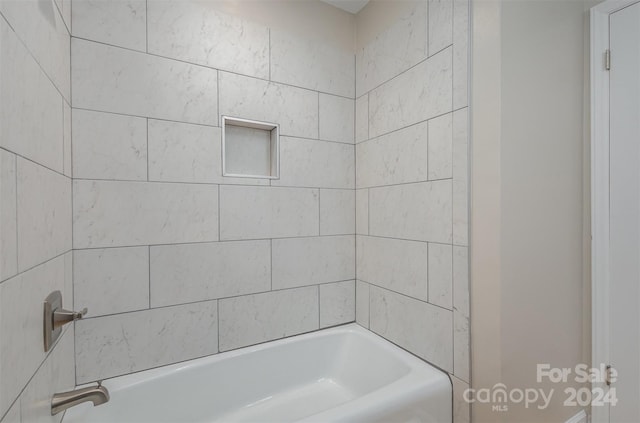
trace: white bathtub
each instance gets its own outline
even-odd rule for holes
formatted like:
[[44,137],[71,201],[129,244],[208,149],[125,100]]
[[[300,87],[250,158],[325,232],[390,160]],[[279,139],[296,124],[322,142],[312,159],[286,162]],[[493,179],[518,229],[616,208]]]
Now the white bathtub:
[[354,324],[348,325],[285,339],[103,381],[111,394],[111,402],[97,407],[87,403],[68,409],[63,423],[132,422],[357,422],[426,422],[443,423],[452,421],[452,396],[450,380],[447,375],[374,334]]

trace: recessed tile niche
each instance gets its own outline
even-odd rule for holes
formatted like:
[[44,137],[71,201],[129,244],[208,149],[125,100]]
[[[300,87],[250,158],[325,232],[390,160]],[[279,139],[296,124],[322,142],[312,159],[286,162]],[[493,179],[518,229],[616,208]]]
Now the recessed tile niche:
[[222,116],[223,134],[222,138],[223,176],[279,179],[279,125],[276,124],[232,117]]

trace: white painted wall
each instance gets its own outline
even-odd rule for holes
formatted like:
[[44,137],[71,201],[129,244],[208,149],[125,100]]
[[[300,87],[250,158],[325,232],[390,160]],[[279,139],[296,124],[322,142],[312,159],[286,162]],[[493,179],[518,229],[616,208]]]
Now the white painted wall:
[[536,384],[536,363],[549,363],[555,367],[573,367],[580,363],[589,363],[590,338],[588,237],[589,215],[587,106],[589,101],[584,89],[588,83],[587,2],[484,1],[474,3],[473,63],[472,178],[472,318],[473,384],[475,388],[490,387],[499,381],[511,388],[554,388],[556,392],[549,409],[543,410],[510,404],[508,412],[492,412],[490,406],[475,405],[473,411],[474,422],[507,422],[564,421],[576,413],[578,408],[563,406],[566,386],[580,387],[578,383],[558,384]]

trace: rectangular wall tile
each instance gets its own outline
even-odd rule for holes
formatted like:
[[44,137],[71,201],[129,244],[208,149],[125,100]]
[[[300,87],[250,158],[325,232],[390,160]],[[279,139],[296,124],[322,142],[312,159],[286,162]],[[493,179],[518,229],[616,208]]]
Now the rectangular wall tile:
[[320,192],[320,235],[332,235],[355,234],[355,190],[323,189]]
[[17,274],[17,230],[16,179],[16,156],[4,150],[0,150],[0,282],[6,279]]
[[220,128],[150,119],[148,144],[149,154],[149,179],[157,181],[206,183],[219,182],[221,179],[216,172],[220,167]]
[[[0,11],[8,21],[19,37],[60,93],[68,100],[70,100],[70,75],[69,71],[70,57],[70,35],[64,22],[53,1],[29,0],[7,1],[0,2]],[[19,81],[13,80],[14,84]]]
[[452,377],[453,391],[453,423],[471,423],[471,418],[470,414],[471,410],[471,406],[468,401],[465,400],[465,391],[469,388],[469,384],[462,381],[456,377]]
[[368,235],[369,233],[369,189],[357,189],[356,192],[356,233],[362,235]]
[[151,283],[151,306],[155,307],[262,292],[271,289],[271,252],[269,239],[262,241],[242,241],[172,245],[151,247]]
[[22,158],[17,159],[17,196],[18,270],[23,271],[63,253],[71,248],[71,179]]
[[74,181],[74,249],[88,248],[192,242],[216,241],[218,237],[218,186],[199,184],[178,184],[146,182],[80,181]]
[[427,181],[428,145],[428,124],[424,122],[356,145],[356,184],[358,188],[423,181]]
[[304,238],[278,239],[272,241],[273,290],[329,282],[349,280],[355,277],[355,244],[354,235]]
[[75,107],[147,117],[213,125],[218,125],[217,88],[217,71],[208,68],[78,39],[73,39],[72,43],[73,103]]
[[224,72],[220,72],[219,76],[220,96],[220,115],[271,122],[279,124],[281,135],[296,136],[310,138],[318,138],[318,93],[307,90]]
[[427,243],[384,238],[357,236],[357,279],[364,281],[426,301],[428,284],[428,250]]
[[284,290],[219,300],[220,332],[220,352],[311,331],[319,329],[319,306],[318,287],[313,286],[301,288]]
[[72,304],[70,292],[65,292],[65,262],[64,257],[60,256],[0,284],[0,331],[3,341],[0,345],[0,398],[0,415],[5,412],[35,372],[46,356],[43,348],[42,303],[48,294],[55,290],[63,291],[63,302],[64,306]]
[[358,143],[368,139],[369,126],[368,116],[369,112],[368,103],[368,93],[358,98],[355,102],[355,142]]
[[453,0],[453,38],[454,42],[453,51],[453,106],[455,110],[468,105],[468,87],[469,65],[469,0]]
[[271,80],[319,91],[354,98],[354,86],[355,64],[352,52],[338,49],[325,42],[313,40],[299,35],[272,29],[270,36],[271,66]]
[[469,229],[468,224],[469,215],[468,200],[468,169],[469,165],[468,160],[468,109],[466,108],[453,113],[453,129],[454,129],[453,142],[453,243],[460,245],[468,245],[468,233]]
[[452,191],[451,180],[428,182],[376,188],[370,188],[369,208],[370,235],[444,243],[451,243],[452,239]]
[[72,126],[73,136],[73,170],[75,178],[88,179],[147,180],[147,120],[144,118],[107,113],[74,109]]
[[452,122],[452,114],[447,114],[435,118],[428,121],[428,176],[430,180],[444,179],[452,177],[452,139],[453,135]]
[[452,111],[452,49],[448,48],[433,56],[394,79],[375,89],[369,95],[369,104],[370,138]]
[[320,305],[320,328],[324,328],[351,322],[355,321],[355,280],[319,285]]
[[319,96],[319,139],[339,142],[354,143],[355,103],[353,99],[329,95],[320,93]]
[[233,186],[220,186],[220,240],[257,239],[287,237],[314,236],[319,234],[319,193],[318,189],[295,188]]
[[144,52],[146,51],[147,13],[146,6],[147,0],[121,0],[115,1],[93,0],[73,0],[72,16],[73,22],[73,36]]
[[372,286],[370,290],[371,299],[370,304],[370,329],[433,364],[449,372],[453,370],[452,312],[430,304]]
[[269,28],[215,10],[204,2],[194,2],[154,1],[148,3],[148,20],[149,52],[160,55],[236,73],[267,79],[269,78]]
[[405,2],[405,11],[393,25],[380,34],[370,43],[358,52],[356,56],[356,93],[358,97],[415,65],[426,57],[427,29],[425,24],[427,20],[427,11],[426,2]]
[[22,422],[44,422],[59,423],[64,416],[60,414],[51,416],[51,399],[55,393],[73,390],[75,386],[74,345],[74,331],[72,326],[65,329],[61,338],[29,383],[20,398]]
[[280,137],[280,179],[271,181],[273,186],[293,186],[331,188],[355,188],[355,159],[354,146],[340,143],[285,137]]
[[453,0],[428,0],[428,51],[430,56],[447,47],[453,43],[452,29],[453,21]]
[[[0,99],[0,146],[59,172],[63,172],[63,114],[62,97],[5,21],[0,18],[0,91],[2,95]],[[21,2],[1,2],[2,7],[20,10]]]
[[[217,353],[218,349],[218,340],[217,301],[209,301],[196,303],[82,320],[76,323],[76,377],[79,384],[178,362]],[[96,348],[97,344],[103,348]]]
[[358,324],[366,328],[369,328],[369,321],[370,287],[368,283],[357,280],[356,283],[356,315],[355,317]]
[[447,309],[452,309],[452,301],[453,281],[452,271],[453,266],[452,245],[430,243],[428,247],[429,252],[428,255],[429,260],[428,264],[429,276],[429,296],[428,301],[432,304],[440,306]]
[[149,247],[137,247],[79,250],[74,251],[74,300],[78,307],[88,307],[88,318],[149,308]]

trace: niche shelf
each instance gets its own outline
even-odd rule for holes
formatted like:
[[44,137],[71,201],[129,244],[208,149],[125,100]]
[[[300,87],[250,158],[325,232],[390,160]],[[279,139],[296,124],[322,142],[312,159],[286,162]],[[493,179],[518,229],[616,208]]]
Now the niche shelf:
[[278,179],[280,167],[279,158],[279,124],[251,120],[226,116],[222,116],[222,162],[223,176],[236,177]]

